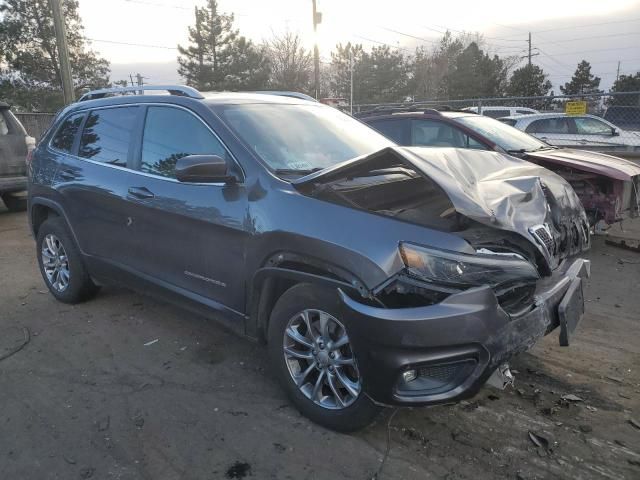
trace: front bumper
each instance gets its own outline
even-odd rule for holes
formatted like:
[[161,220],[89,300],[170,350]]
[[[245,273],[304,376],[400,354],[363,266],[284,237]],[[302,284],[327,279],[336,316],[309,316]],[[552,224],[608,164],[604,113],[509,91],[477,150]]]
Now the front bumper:
[[[553,276],[540,280],[531,310],[514,318],[501,309],[491,287],[478,287],[453,295],[435,305],[411,308],[387,309],[365,305],[340,292],[344,319],[349,318],[350,337],[358,357],[358,365],[363,381],[364,390],[375,402],[390,405],[424,405],[458,401],[476,394],[496,368],[514,355],[529,349],[542,337],[563,323],[564,344],[568,343],[567,335],[582,315],[581,311],[575,315],[571,325],[565,326],[567,303],[574,309],[576,301],[570,302],[578,289],[581,297],[581,281],[590,275],[590,261],[582,259],[565,262],[555,270]],[[411,385],[403,381],[403,373],[411,369],[424,377],[422,383]]]

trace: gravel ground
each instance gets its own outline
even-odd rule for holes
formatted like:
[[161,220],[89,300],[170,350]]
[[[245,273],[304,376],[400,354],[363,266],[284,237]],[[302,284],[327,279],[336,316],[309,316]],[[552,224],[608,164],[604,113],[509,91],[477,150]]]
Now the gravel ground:
[[[0,361],[0,479],[223,479],[227,478],[330,479],[429,479],[640,478],[640,254],[605,245],[601,236],[594,240],[592,278],[586,286],[587,312],[569,348],[560,347],[554,333],[511,363],[516,372],[516,388],[500,391],[487,388],[474,399],[455,406],[389,410],[366,430],[352,435],[337,434],[312,424],[293,409],[268,372],[266,348],[231,334],[214,323],[120,288],[104,288],[96,299],[76,307],[57,303],[46,290],[37,268],[34,243],[29,234],[25,215],[0,211],[0,359],[30,339],[22,349]],[[640,239],[640,227],[626,233]]]

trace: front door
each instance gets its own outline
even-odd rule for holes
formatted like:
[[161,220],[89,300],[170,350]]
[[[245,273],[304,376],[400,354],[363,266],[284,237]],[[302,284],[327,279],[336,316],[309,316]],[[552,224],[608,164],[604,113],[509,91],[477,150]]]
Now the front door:
[[135,235],[141,254],[134,261],[134,268],[171,288],[175,288],[205,297],[238,312],[243,312],[245,286],[243,277],[246,230],[247,197],[243,184],[205,184],[183,183],[176,180],[174,171],[177,159],[190,154],[216,154],[233,163],[233,159],[213,131],[195,114],[181,107],[167,106],[147,106],[134,177],[128,187],[129,209],[132,219],[131,232]]

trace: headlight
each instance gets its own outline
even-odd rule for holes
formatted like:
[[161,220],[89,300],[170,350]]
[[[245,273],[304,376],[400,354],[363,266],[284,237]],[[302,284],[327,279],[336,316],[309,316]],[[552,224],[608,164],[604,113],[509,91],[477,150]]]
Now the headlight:
[[399,245],[401,254],[409,273],[426,281],[458,287],[467,287],[485,285],[496,286],[508,283],[519,283],[535,281],[539,278],[536,268],[529,262],[518,255],[491,254],[473,255],[434,249],[403,242]]

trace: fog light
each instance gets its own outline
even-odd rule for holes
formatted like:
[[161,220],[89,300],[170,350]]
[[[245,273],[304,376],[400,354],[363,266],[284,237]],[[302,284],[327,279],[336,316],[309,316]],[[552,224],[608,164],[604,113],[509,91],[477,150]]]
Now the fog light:
[[412,369],[404,372],[403,372],[402,376],[405,383],[408,383],[416,379],[417,375],[417,371]]

